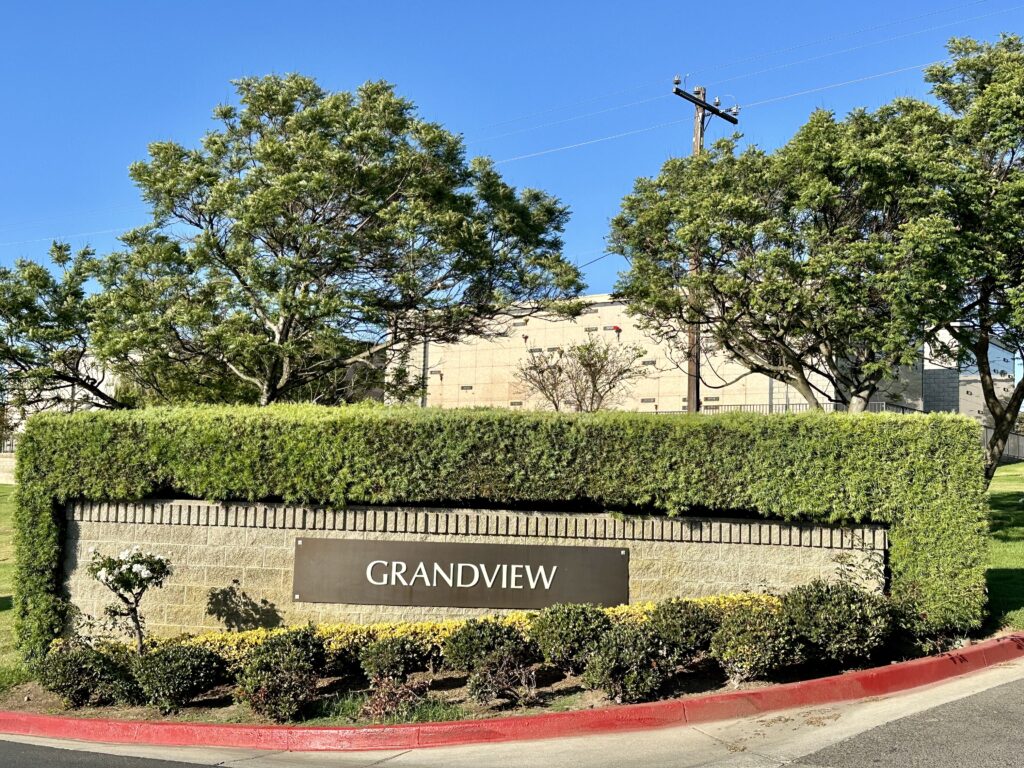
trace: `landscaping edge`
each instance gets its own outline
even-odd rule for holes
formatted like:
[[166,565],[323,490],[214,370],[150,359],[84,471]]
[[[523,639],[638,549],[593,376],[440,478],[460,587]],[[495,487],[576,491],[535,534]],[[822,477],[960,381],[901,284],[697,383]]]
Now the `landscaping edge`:
[[0,711],[0,733],[15,735],[152,746],[198,746],[283,751],[356,751],[400,749],[556,738],[694,724],[758,715],[772,711],[860,699],[896,693],[960,676],[1024,656],[1024,632],[996,638],[942,654],[839,675],[745,691],[726,692],[696,697],[558,713],[448,722],[346,728],[262,725],[239,725],[96,719]]

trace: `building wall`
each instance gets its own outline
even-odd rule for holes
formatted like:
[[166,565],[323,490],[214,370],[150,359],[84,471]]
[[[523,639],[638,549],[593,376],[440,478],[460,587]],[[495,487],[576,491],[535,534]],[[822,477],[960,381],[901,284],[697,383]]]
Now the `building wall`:
[[[687,379],[685,360],[676,360],[668,346],[651,340],[636,325],[621,302],[613,301],[606,295],[588,297],[590,305],[583,315],[572,319],[537,317],[513,319],[503,336],[470,338],[454,344],[426,344],[424,371],[428,382],[425,404],[444,408],[482,406],[533,409],[547,407],[541,398],[532,397],[515,378],[519,365],[530,358],[531,351],[552,351],[594,337],[621,344],[638,345],[646,351],[640,362],[649,375],[632,383],[613,407],[625,410],[670,412],[687,410]],[[794,405],[802,408],[806,401],[795,389],[760,374],[753,374],[720,352],[705,352],[702,363],[702,408],[709,413],[727,406],[765,406],[769,404],[782,410]],[[905,404],[916,409],[922,408],[921,364],[914,365],[896,382],[890,382],[875,400]],[[820,377],[815,382],[827,392],[832,390]]]
[[[977,365],[959,363],[929,346],[926,350],[924,369],[924,411],[955,411],[986,424],[992,423],[985,404]],[[989,350],[989,359],[997,393],[1001,399],[1008,399],[1014,390],[1016,382],[1014,354],[998,343],[992,343]],[[943,344],[952,345],[952,340],[948,333],[942,333]]]
[[839,560],[849,560],[876,574],[875,587],[881,587],[879,566],[887,546],[887,531],[874,525],[843,528],[752,520],[656,518],[617,519],[609,515],[409,508],[350,508],[338,511],[273,504],[223,504],[189,501],[133,503],[75,503],[68,506],[65,570],[68,596],[85,613],[98,617],[112,595],[85,572],[91,547],[107,555],[137,545],[170,558],[174,571],[164,587],[146,594],[142,607],[150,630],[164,636],[221,626],[204,611],[209,591],[230,586],[234,580],[251,599],[270,601],[284,623],[306,622],[432,620],[500,613],[494,609],[312,604],[293,600],[292,579],[296,538],[317,538],[619,547],[630,549],[629,602],[747,591],[781,590],[835,573]]
[[960,374],[956,369],[933,366],[925,369],[925,411],[958,411],[960,407]]

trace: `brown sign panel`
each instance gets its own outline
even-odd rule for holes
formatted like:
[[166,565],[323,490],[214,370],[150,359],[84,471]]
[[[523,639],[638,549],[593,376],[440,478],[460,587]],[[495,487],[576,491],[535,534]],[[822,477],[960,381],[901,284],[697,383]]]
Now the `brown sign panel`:
[[296,602],[415,606],[534,609],[565,602],[615,605],[629,603],[629,550],[617,547],[547,546],[302,538],[296,540],[293,591]]

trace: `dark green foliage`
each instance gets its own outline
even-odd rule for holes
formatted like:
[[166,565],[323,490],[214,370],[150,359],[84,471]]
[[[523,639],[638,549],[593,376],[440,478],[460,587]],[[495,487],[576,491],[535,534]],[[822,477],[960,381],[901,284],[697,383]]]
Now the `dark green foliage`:
[[571,674],[581,671],[601,636],[611,628],[611,621],[606,612],[595,606],[587,604],[560,604],[542,610],[531,624],[530,635],[536,642],[545,660]]
[[227,681],[228,677],[226,661],[217,654],[205,647],[171,643],[159,647],[146,653],[137,660],[135,667],[136,678],[148,702],[156,706],[165,714],[176,711],[190,702],[197,696]]
[[834,582],[816,580],[808,584],[794,588],[783,597],[783,614],[798,634],[809,660],[819,660],[840,665],[866,661],[886,643],[893,630],[893,612],[887,600],[881,595],[868,592],[846,581]]
[[721,625],[712,638],[710,646],[711,656],[718,662],[734,684],[753,679],[760,679],[775,671],[802,661],[802,648],[796,631],[779,606],[763,603],[738,604],[723,616]]
[[371,642],[361,649],[359,656],[361,667],[368,680],[375,685],[385,679],[404,682],[410,673],[425,670],[427,662],[428,651],[410,639],[402,637],[388,637]]
[[537,686],[536,675],[520,650],[510,645],[505,645],[484,657],[474,668],[467,681],[467,691],[470,697],[481,703],[487,703],[495,699],[502,699],[516,705],[527,704],[535,699]]
[[62,627],[59,594],[62,539],[59,505],[71,499],[130,500],[169,491],[212,500],[283,498],[289,502],[326,504],[463,503],[472,499],[510,505],[595,504],[628,510],[637,507],[677,515],[692,509],[753,510],[764,516],[828,523],[872,522],[890,525],[892,595],[912,600],[929,631],[970,628],[979,624],[984,604],[984,558],[988,528],[978,424],[942,413],[923,416],[815,414],[797,415],[728,414],[695,417],[629,413],[570,414],[360,407],[277,406],[272,408],[218,407],[39,415],[31,418],[18,447],[18,507],[16,515],[18,637],[29,660],[39,657]]
[[43,687],[59,696],[66,707],[76,708],[88,705],[99,706],[114,704],[137,704],[141,699],[141,693],[133,675],[133,654],[125,647],[118,647],[113,644],[95,647],[76,640],[54,647],[38,665],[39,680]]
[[601,638],[585,669],[584,680],[590,687],[602,690],[611,698],[620,703],[650,700],[656,696],[668,679],[669,671],[661,651],[660,640],[648,624],[623,623],[615,626]]
[[670,600],[656,605],[650,616],[650,625],[660,642],[666,659],[670,664],[677,665],[686,664],[700,653],[708,649],[712,637],[719,625],[719,619],[714,610],[690,600]]
[[325,665],[324,643],[310,626],[269,637],[251,653],[238,677],[238,696],[258,713],[279,722],[285,722],[296,719],[303,709],[316,698],[317,680]]
[[470,620],[450,635],[445,641],[443,649],[444,664],[450,669],[461,671],[472,672],[479,663],[490,654],[499,649],[508,648],[522,656],[525,661],[533,655],[529,643],[520,630],[515,627],[490,620]]

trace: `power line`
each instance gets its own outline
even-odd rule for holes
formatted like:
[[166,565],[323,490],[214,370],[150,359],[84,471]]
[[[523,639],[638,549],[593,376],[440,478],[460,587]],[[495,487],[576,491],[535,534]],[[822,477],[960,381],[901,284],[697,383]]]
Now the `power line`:
[[5,248],[9,246],[22,246],[29,245],[33,243],[51,243],[54,241],[71,240],[73,238],[84,238],[92,234],[109,234],[112,232],[123,232],[132,228],[129,226],[120,226],[115,229],[99,229],[89,232],[75,232],[71,234],[57,234],[57,236],[50,238],[37,238],[33,240],[21,240],[10,243],[0,243],[0,248]]
[[583,268],[598,262],[610,256],[620,255],[612,252],[607,252],[602,255],[583,264],[577,265],[579,269]]
[[[495,164],[502,164],[541,156],[614,140],[688,122],[689,118],[664,122],[641,128],[579,142],[572,144],[538,151],[496,161]],[[748,109],[797,97],[893,75],[926,67],[939,62],[940,60],[909,66],[804,90],[747,104],[743,109]]]
[[690,122],[691,118],[665,122],[633,130],[563,146],[544,150],[495,161],[496,165],[527,159],[604,142],[626,137],[684,123]]
[[880,78],[909,71],[923,69],[934,64],[942,63],[941,59],[921,64],[909,66],[827,85],[803,90],[782,96],[761,100],[745,105],[743,109],[748,109],[794,98],[836,88]]
[[[55,221],[83,216],[88,214],[107,213],[126,210],[139,209],[138,204],[126,204],[115,206],[91,209],[60,214],[30,221],[25,221],[0,225],[0,232],[7,231],[12,229],[27,228],[49,223]],[[145,208],[138,212],[145,212]]]
[[[974,0],[973,2],[963,3],[904,18],[878,24],[839,34],[828,35],[824,37],[790,46],[774,49],[702,69],[690,74],[705,74],[717,71],[733,66],[759,60],[780,54],[787,53],[825,43],[849,38],[877,30],[911,22],[990,2],[992,0]],[[644,83],[589,98],[550,107],[535,112],[506,119],[485,125],[484,128],[492,128],[542,116],[569,108],[593,103],[615,96],[656,87],[651,83]],[[987,15],[993,15],[1015,9],[1010,7]]]
[[618,105],[604,109],[586,113],[530,127],[515,130],[478,139],[469,144],[474,144],[555,126],[628,108],[642,105],[667,98],[670,94],[664,93],[658,96]]
[[895,41],[977,20],[983,19],[1024,8],[1024,3],[996,11],[904,33],[852,47],[829,52],[815,56],[785,63],[762,69],[728,77],[724,79],[711,82],[710,85],[719,85],[750,77],[818,61]]

